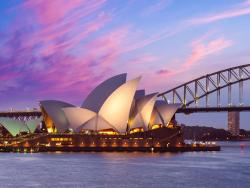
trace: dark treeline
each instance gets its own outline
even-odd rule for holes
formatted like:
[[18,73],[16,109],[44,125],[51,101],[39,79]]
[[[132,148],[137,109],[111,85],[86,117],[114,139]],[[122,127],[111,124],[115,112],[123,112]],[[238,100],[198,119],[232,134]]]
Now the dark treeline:
[[229,140],[239,140],[250,139],[250,131],[247,131],[243,129],[240,129],[240,133],[239,136],[234,136],[228,131],[224,129],[219,129],[211,127],[199,126],[187,126],[183,124],[180,126],[182,126],[184,137],[184,139],[202,141],[209,141],[218,140],[222,141]]

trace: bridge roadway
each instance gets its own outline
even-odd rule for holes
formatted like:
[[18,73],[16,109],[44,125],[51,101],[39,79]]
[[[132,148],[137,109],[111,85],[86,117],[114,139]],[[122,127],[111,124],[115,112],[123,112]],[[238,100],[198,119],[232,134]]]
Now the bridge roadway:
[[[231,107],[192,107],[182,108],[178,109],[176,113],[183,113],[187,114],[194,113],[199,113],[204,112],[202,113],[209,112],[221,112],[238,111],[250,111],[250,106],[241,106],[235,107],[237,106],[233,106]],[[3,111],[1,112],[0,110],[0,117],[20,117],[24,116],[29,117],[27,116],[39,117],[42,115],[41,111]]]
[[0,111],[0,117],[13,117],[28,116],[33,116],[40,117],[42,115],[41,111]]
[[193,113],[197,113],[204,112],[202,113],[209,112],[222,112],[239,111],[250,111],[250,106],[234,106],[230,107],[194,107],[182,108],[178,109],[176,113],[183,113],[188,114]]

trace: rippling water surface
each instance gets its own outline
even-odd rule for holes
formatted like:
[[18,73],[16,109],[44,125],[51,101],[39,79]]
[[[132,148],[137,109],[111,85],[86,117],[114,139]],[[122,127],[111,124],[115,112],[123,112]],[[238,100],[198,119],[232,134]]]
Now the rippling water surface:
[[88,187],[117,188],[115,187],[128,188],[139,187],[143,188],[152,187],[190,187],[230,187],[234,188],[239,187],[250,187],[250,142],[234,142],[230,143],[221,143],[222,147],[222,151],[218,152],[205,152],[169,153],[74,153],[41,153],[29,154],[7,153],[0,153],[0,187]]

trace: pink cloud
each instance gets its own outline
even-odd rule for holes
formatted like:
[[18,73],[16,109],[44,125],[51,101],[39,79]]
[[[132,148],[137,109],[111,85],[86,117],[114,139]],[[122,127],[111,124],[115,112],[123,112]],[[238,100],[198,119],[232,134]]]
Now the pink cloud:
[[[54,96],[61,97],[68,100],[69,96],[75,96],[69,100],[74,102],[79,100],[83,100],[84,96],[86,96],[87,92],[91,90],[96,85],[108,75],[112,75],[112,71],[111,66],[117,62],[118,52],[121,47],[122,34],[122,30],[118,29],[116,32],[114,31],[96,39],[96,41],[100,41],[100,43],[96,42],[93,46],[84,47],[82,51],[86,50],[86,55],[77,56],[67,55],[67,53],[63,51],[54,53],[51,57],[45,58],[45,61],[41,62],[44,66],[41,71],[32,70],[34,66],[29,67],[23,72],[25,75],[22,75],[22,83],[27,80],[32,83],[36,83],[39,88],[38,91],[36,87],[30,88],[39,98],[50,98]],[[108,42],[109,45],[102,45],[102,42]],[[116,38],[111,37],[116,35]],[[28,77],[24,76],[28,75]]]
[[[105,1],[99,1],[95,0],[91,1],[73,1],[56,0],[50,5],[45,5],[50,0],[26,1],[25,5],[19,10],[24,11],[33,21],[27,22],[22,19],[22,13],[18,14],[17,20],[6,33],[5,40],[1,45],[4,53],[0,54],[0,62],[1,66],[0,75],[0,80],[4,80],[5,84],[1,85],[1,97],[5,92],[8,94],[17,94],[25,97],[32,95],[36,100],[54,98],[68,101],[76,104],[80,104],[88,92],[101,81],[116,73],[115,65],[121,65],[118,71],[129,71],[130,75],[142,73],[148,71],[153,72],[151,67],[155,68],[154,63],[159,60],[154,54],[129,54],[128,58],[124,57],[125,53],[129,53],[142,48],[162,39],[174,35],[182,30],[183,26],[168,29],[164,28],[160,31],[148,37],[143,33],[139,34],[135,32],[136,28],[132,25],[124,24],[119,25],[111,23],[116,16],[111,12],[106,12]],[[227,47],[231,45],[230,42],[222,37],[213,40],[207,41],[208,37],[204,37],[191,44],[191,53],[187,58],[183,60],[188,65],[179,67],[178,71],[176,70],[172,71],[170,67],[164,67],[154,75],[171,76],[186,70],[207,57],[220,52]],[[157,87],[165,82],[164,78],[158,82],[156,76],[155,77],[146,73],[147,87]],[[136,70],[134,64],[139,64]],[[15,72],[21,73],[15,76]]]
[[118,71],[120,71],[120,65],[122,65],[122,70],[125,72],[129,72],[129,74],[131,77],[135,77],[139,75],[142,75],[153,67],[157,62],[158,61],[160,60],[159,57],[152,54],[144,53],[146,54],[139,54],[132,58],[126,58],[122,61],[117,63],[119,64],[115,66]]
[[171,70],[167,69],[161,69],[157,71],[156,74],[165,75],[169,75],[173,72]]
[[221,51],[226,48],[230,47],[233,44],[231,40],[226,40],[226,39],[222,37],[210,41],[206,44],[202,41],[198,41],[196,40],[193,42],[191,44],[192,51],[191,54],[186,61],[186,62],[183,67],[187,67],[192,66],[196,64],[200,61],[204,59],[208,56],[219,53]]
[[101,36],[100,36],[86,44],[86,48],[90,49],[87,55],[87,56],[91,57],[95,57],[97,59],[101,59],[103,67],[104,66],[110,66],[110,63],[114,61],[121,53],[126,45],[128,32],[129,32],[129,27],[125,26],[113,30]]
[[250,14],[250,5],[249,1],[244,1],[246,2],[242,3],[241,4],[227,10],[220,12],[216,13],[206,16],[192,19],[188,20],[188,23],[192,25],[206,24],[209,23],[217,21],[226,19],[231,18],[237,17]]
[[105,2],[105,0],[92,0],[88,1],[84,0],[75,0],[71,1],[65,0],[52,0],[54,1],[46,0],[30,0],[24,3],[24,7],[34,11],[35,12],[38,19],[39,23],[46,25],[51,25],[49,24],[57,23],[63,21],[63,19],[68,19],[65,17],[69,16],[76,15],[80,14],[81,16],[85,16],[95,11],[101,7]]
[[[38,99],[52,98],[65,99],[75,103],[81,102],[88,92],[97,84],[106,77],[111,75],[112,69],[110,66],[116,62],[119,57],[119,51],[122,49],[124,41],[126,41],[128,29],[125,27],[118,27],[103,31],[102,30],[112,19],[112,15],[104,11],[96,12],[96,10],[101,9],[106,1],[72,1],[56,0],[50,5],[43,5],[47,1],[31,1],[25,2],[25,6],[21,6],[21,10],[27,12],[28,15],[34,18],[32,22],[19,21],[13,22],[15,30],[10,30],[8,34],[5,38],[7,41],[2,44],[2,48],[6,53],[0,55],[1,71],[0,69],[1,80],[8,80],[8,84],[2,84],[1,88],[2,96],[5,92],[12,93],[18,92],[20,95],[33,96]],[[52,13],[57,11],[58,7],[64,7],[68,7],[55,15]],[[21,73],[17,76],[12,74],[16,71]],[[102,36],[96,33],[102,32]],[[31,29],[30,25],[36,29]],[[67,4],[69,3],[77,3],[75,4]],[[91,15],[91,19],[87,18]]]
[[180,67],[173,70],[172,70],[165,68],[156,71],[156,74],[164,76],[174,76],[181,73],[185,72],[189,70],[198,63],[203,60],[210,56],[218,54],[223,50],[233,45],[233,41],[223,38],[225,37],[220,37],[215,39],[209,40],[209,37],[215,32],[209,32],[192,41],[189,45],[191,48],[191,52],[185,60],[182,60],[185,62]]
[[[96,32],[106,25],[108,23],[111,21],[111,16],[102,14],[92,21],[89,22],[81,25],[77,27],[77,24],[73,25],[77,28],[71,27],[66,27],[61,29],[61,32],[54,34],[56,33],[49,33],[43,37],[42,38],[43,42],[47,40],[47,44],[44,48],[42,53],[46,55],[52,54],[59,50],[70,50],[80,45],[81,41],[82,41],[92,34]],[[60,38],[63,32],[63,34],[64,34],[68,33],[69,37],[64,37],[64,39],[59,42],[56,41],[56,39]],[[51,43],[51,39],[55,40],[53,41],[55,42]]]
[[[231,8],[227,10],[209,15],[207,16],[195,18],[187,20],[185,20],[182,22],[178,23],[174,26],[170,28],[169,27],[161,29],[159,32],[152,35],[149,37],[141,39],[143,40],[136,41],[131,45],[130,45],[122,52],[124,53],[143,48],[156,42],[166,38],[170,37],[179,33],[189,28],[197,25],[209,23],[225,19],[233,18],[236,17],[250,14],[250,5],[249,0],[242,3],[238,4]],[[158,3],[161,4],[161,2]]]
[[14,73],[11,73],[0,75],[0,81],[4,81],[14,79],[21,75],[22,74],[18,73],[12,72]]
[[[41,0],[35,1],[32,0],[25,3],[23,7],[24,11],[26,10],[33,12],[35,16],[34,19],[38,18],[37,19],[37,23],[39,27],[35,32],[31,33],[32,36],[26,41],[26,46],[30,48],[31,47],[38,44],[43,44],[40,48],[42,54],[47,55],[51,55],[57,51],[64,50],[70,50],[75,47],[84,39],[91,34],[97,31],[106,25],[111,19],[110,15],[103,12],[97,14],[96,11],[101,8],[104,4],[106,0],[99,0],[101,1],[93,0],[89,1],[81,0],[70,1],[62,0],[56,0],[50,3]],[[95,17],[89,21],[84,20],[91,14]],[[60,8],[58,12],[58,7]]]

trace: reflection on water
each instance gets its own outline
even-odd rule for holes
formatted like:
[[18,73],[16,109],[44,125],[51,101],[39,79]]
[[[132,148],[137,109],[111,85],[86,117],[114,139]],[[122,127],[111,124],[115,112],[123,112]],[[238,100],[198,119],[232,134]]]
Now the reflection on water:
[[230,143],[222,142],[222,151],[218,152],[199,152],[177,153],[142,153],[138,152],[128,153],[93,153],[41,153],[29,154],[7,153],[0,153],[0,187],[28,187],[125,187],[140,187],[144,188],[149,187],[234,187],[249,187],[250,183],[250,142],[232,142]]

